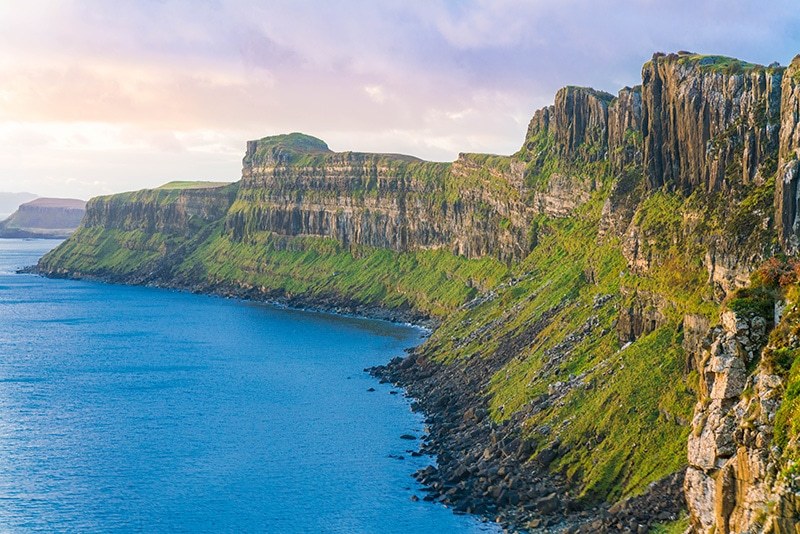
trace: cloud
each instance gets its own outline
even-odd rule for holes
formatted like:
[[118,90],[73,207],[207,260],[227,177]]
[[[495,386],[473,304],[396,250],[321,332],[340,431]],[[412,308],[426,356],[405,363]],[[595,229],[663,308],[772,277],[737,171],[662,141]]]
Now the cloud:
[[378,85],[368,85],[364,87],[364,91],[366,92],[370,99],[377,103],[381,104],[386,101],[386,95],[382,86]]
[[177,177],[206,178],[237,177],[245,140],[288,131],[304,131],[322,137],[337,150],[402,151],[437,160],[453,159],[459,151],[513,152],[518,148],[532,111],[551,102],[554,91],[566,84],[590,85],[610,91],[638,82],[641,65],[654,51],[686,49],[738,56],[755,62],[787,61],[800,50],[799,15],[793,0],[778,0],[762,5],[745,0],[430,0],[426,2],[349,0],[322,2],[307,0],[276,0],[266,3],[238,0],[188,1],[33,0],[0,3],[0,141],[0,179],[20,181],[19,189],[72,188],[83,196],[114,190],[136,188]]

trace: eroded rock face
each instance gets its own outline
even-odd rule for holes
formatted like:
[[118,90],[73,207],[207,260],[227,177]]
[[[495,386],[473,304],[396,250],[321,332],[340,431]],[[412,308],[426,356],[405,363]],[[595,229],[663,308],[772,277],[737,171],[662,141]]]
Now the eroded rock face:
[[688,444],[688,468],[685,481],[686,497],[695,531],[704,533],[730,532],[730,517],[738,502],[736,489],[737,471],[736,466],[738,445],[735,435],[742,414],[739,402],[747,382],[747,365],[756,359],[766,341],[767,321],[759,316],[741,317],[730,311],[722,313],[722,325],[711,330],[708,334],[696,365],[700,373],[700,392]]
[[774,373],[762,359],[755,373],[748,376],[747,366],[758,358],[766,339],[767,320],[754,316],[743,318],[729,311],[722,314],[722,326],[713,329],[705,339],[705,346],[700,354],[701,391],[688,444],[689,467],[685,481],[685,492],[690,512],[693,531],[705,534],[718,533],[787,533],[800,531],[800,498],[779,475],[780,451],[772,446],[775,417],[783,397],[784,378]]
[[[97,197],[89,201],[83,223],[84,227],[91,227],[122,230],[139,230],[149,233],[161,233],[179,235],[189,235],[199,227],[223,218],[233,202],[237,189],[235,185],[221,187],[186,189],[180,191],[158,190],[148,190],[126,194]],[[168,197],[175,200],[164,201]]]
[[637,168],[642,162],[642,134],[641,130],[642,110],[642,89],[640,85],[633,88],[626,87],[620,90],[617,97],[610,105],[608,109],[608,148],[609,160],[616,176],[624,171],[626,166],[633,165]]
[[567,217],[579,206],[589,200],[591,193],[595,190],[596,184],[591,180],[584,182],[566,174],[557,173],[550,176],[546,188],[542,191],[537,191],[534,195],[533,203],[537,212],[546,214],[553,217]]
[[579,159],[587,162],[600,160],[605,157],[608,146],[608,107],[614,97],[610,94],[588,88],[569,86],[559,90],[556,95],[552,113],[551,130],[561,154],[571,159]]
[[800,247],[800,222],[798,222],[798,179],[800,179],[800,164],[797,159],[800,154],[800,56],[796,56],[787,69],[782,82],[780,140],[778,170],[776,181],[776,220],[779,236],[784,247],[789,253],[796,253]]
[[608,157],[614,180],[611,191],[603,206],[599,232],[601,238],[608,234],[621,236],[628,227],[642,196],[643,190],[640,186],[642,170],[642,143],[641,120],[642,109],[641,86],[625,88],[620,91],[617,98],[610,104],[608,114]]
[[668,302],[662,297],[654,293],[640,290],[631,296],[629,305],[625,306],[620,310],[616,328],[619,341],[623,344],[634,341],[643,335],[649,333],[666,324],[667,320],[663,310],[668,306]]
[[782,69],[756,68],[735,72],[728,72],[712,63],[714,59],[672,54],[668,56],[657,55],[643,67],[643,99],[642,127],[644,138],[644,157],[651,186],[656,189],[664,185],[688,193],[698,188],[707,191],[730,188],[728,170],[731,166],[740,168],[739,181],[745,184],[766,179],[760,172],[761,166],[773,157],[777,148],[781,97]]
[[[609,143],[609,105],[615,100],[610,94],[588,88],[569,86],[557,91],[554,105],[538,110],[530,122],[525,143],[520,152],[521,158],[526,161],[557,159],[559,170],[547,176],[539,176],[540,185],[534,188],[532,198],[535,211],[554,217],[566,217],[573,213],[575,208],[585,203],[597,188],[596,173],[587,172],[586,165],[604,160],[608,157]],[[624,112],[620,110],[617,119],[620,125],[635,120],[627,116],[633,114],[625,108]],[[535,169],[526,169],[527,174],[539,172]]]
[[321,152],[313,153],[260,150],[259,142],[270,143],[269,139],[250,142],[245,160],[239,200],[228,215],[227,228],[239,239],[253,232],[266,231],[289,236],[307,235],[334,238],[346,245],[361,245],[403,251],[424,248],[442,248],[467,257],[493,256],[505,259],[520,257],[528,252],[527,231],[531,210],[524,202],[523,163],[518,161],[495,162],[485,155],[463,154],[452,164],[426,162],[407,156],[374,154]]

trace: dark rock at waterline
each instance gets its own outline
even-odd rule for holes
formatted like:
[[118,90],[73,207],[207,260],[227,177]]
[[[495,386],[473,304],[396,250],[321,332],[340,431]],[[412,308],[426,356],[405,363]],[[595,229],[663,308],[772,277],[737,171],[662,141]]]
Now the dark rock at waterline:
[[417,440],[417,437],[413,435],[409,434],[402,434],[400,437],[400,439],[409,440]]
[[[420,348],[405,358],[395,358],[386,365],[370,369],[370,374],[405,388],[407,396],[413,398],[412,409],[425,413],[428,433],[419,451],[412,452],[410,456],[433,455],[437,456],[437,466],[429,465],[413,475],[424,487],[426,494],[421,500],[441,502],[457,512],[475,514],[488,521],[499,522],[511,531],[597,533],[619,532],[618,524],[634,533],[641,525],[649,529],[660,513],[677,514],[685,507],[681,491],[683,473],[677,473],[653,486],[647,494],[622,503],[610,512],[607,505],[570,499],[568,482],[547,468],[564,452],[557,441],[536,444],[536,439],[546,438],[549,432],[542,432],[540,436],[521,436],[521,420],[531,416],[524,409],[505,422],[497,423],[490,418],[486,397],[481,393],[483,387],[520,347],[502,347],[492,355],[479,361],[457,362],[446,365],[428,360]],[[541,324],[528,327],[533,333],[550,319],[543,316]]]

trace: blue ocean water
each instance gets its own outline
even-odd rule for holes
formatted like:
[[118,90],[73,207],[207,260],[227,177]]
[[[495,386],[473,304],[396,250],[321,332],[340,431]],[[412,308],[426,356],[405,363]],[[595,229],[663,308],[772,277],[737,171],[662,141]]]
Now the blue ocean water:
[[409,401],[365,374],[363,368],[384,362],[420,341],[420,331],[383,322],[280,309],[265,305],[155,289],[43,278],[14,271],[32,263],[58,242],[0,240],[0,531],[117,532],[435,533],[496,531],[492,527],[433,503],[410,501],[411,495],[424,495],[410,474],[431,460],[410,457],[406,450],[417,447],[398,436],[423,432],[421,417],[410,412]]

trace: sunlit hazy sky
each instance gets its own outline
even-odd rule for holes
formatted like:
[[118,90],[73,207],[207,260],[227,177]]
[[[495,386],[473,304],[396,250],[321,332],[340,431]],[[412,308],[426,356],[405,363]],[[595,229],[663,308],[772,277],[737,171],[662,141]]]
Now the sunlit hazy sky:
[[324,139],[335,150],[403,152],[434,160],[453,160],[460,151],[511,153],[519,147],[532,111],[551,102],[555,90],[566,84],[589,85],[615,93],[621,86],[639,84],[641,65],[656,51],[688,50],[729,55],[760,63],[788,63],[800,49],[800,12],[796,0],[610,0],[518,0],[212,1],[72,1],[0,0],[0,191],[29,191],[40,195],[81,197],[153,186],[175,179],[238,180],[246,140],[298,130]]

